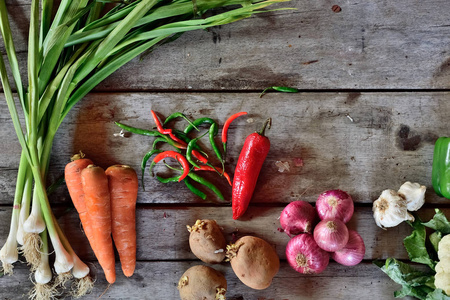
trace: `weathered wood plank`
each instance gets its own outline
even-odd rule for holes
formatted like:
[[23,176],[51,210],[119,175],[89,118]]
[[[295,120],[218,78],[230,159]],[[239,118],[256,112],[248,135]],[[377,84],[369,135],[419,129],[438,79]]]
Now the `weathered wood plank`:
[[[275,277],[271,286],[267,289],[258,291],[250,289],[240,282],[229,265],[216,265],[212,267],[223,273],[228,281],[227,300],[296,299],[319,299],[323,300],[330,299],[355,299],[355,293],[360,298],[366,299],[375,295],[381,299],[394,299],[393,292],[400,287],[392,281],[374,265],[364,263],[352,268],[345,267],[332,263],[323,273],[316,275],[302,275],[291,269],[286,263],[282,262],[279,273]],[[117,274],[117,281],[106,292],[103,296],[108,299],[180,299],[176,286],[184,271],[190,267],[199,264],[198,262],[138,262],[135,274],[129,278],[123,277],[119,265],[116,266]],[[27,268],[20,266],[15,268],[15,275],[1,278],[0,285],[3,299],[22,299],[32,286],[28,278],[29,272]],[[106,289],[108,285],[103,275],[99,275],[92,293],[82,299],[97,299]],[[99,271],[100,267],[97,263],[92,266]]]
[[[112,76],[98,87],[97,91],[162,90],[259,90],[272,85],[283,85],[309,89],[439,89],[450,87],[449,49],[450,37],[450,11],[446,0],[409,1],[405,0],[387,2],[382,0],[339,3],[343,11],[335,14],[331,9],[333,3],[326,1],[315,1],[297,0],[282,5],[298,9],[293,11],[273,12],[257,16],[232,24],[205,31],[187,33],[175,42],[161,47],[142,60],[136,59]],[[29,10],[27,1],[10,1],[13,27],[22,66],[26,64],[26,47],[27,21]]]
[[[210,116],[222,124],[232,113],[245,110],[250,113],[249,117],[241,117],[232,124],[229,134],[229,150],[227,170],[232,174],[240,150],[247,135],[259,128],[266,117],[271,116],[274,124],[268,132],[272,145],[253,199],[253,203],[286,203],[301,198],[313,203],[321,192],[330,189],[340,188],[349,192],[357,203],[372,203],[386,187],[396,189],[406,180],[428,185],[427,203],[447,204],[445,199],[437,197],[431,189],[431,170],[434,142],[438,137],[448,135],[450,127],[447,117],[450,113],[449,93],[438,92],[433,93],[330,93],[268,94],[260,99],[257,93],[242,94],[230,93],[155,94],[149,93],[91,94],[74,108],[59,130],[55,140],[50,170],[50,181],[62,175],[63,169],[72,154],[82,150],[99,165],[105,167],[117,162],[129,164],[138,170],[142,156],[150,149],[153,138],[137,135],[124,138],[113,135],[120,131],[112,121],[118,121],[142,128],[152,128],[154,124],[149,112],[153,109],[166,116],[175,111],[182,111],[192,118]],[[15,169],[18,164],[20,149],[8,117],[6,105],[0,95],[0,138],[3,142],[0,146],[0,173],[2,189],[0,203],[11,203],[14,192]],[[161,184],[147,174],[145,178],[146,190],[139,193],[139,203],[205,203],[200,199],[192,195],[183,184]],[[218,182],[226,197],[230,200],[230,186],[214,174],[205,174]],[[55,202],[67,202],[67,194],[64,187],[51,200]],[[290,171],[279,173],[276,161],[289,162]],[[303,158],[303,166],[297,166],[295,161]],[[158,165],[155,171],[164,172],[165,167]]]
[[[152,208],[139,208],[137,214],[137,227],[138,247],[137,258],[142,261],[171,260],[196,260],[189,247],[189,235],[185,225],[193,225],[197,219],[215,219],[223,229],[225,237],[229,242],[246,235],[252,235],[265,239],[274,246],[280,258],[285,259],[285,248],[289,238],[285,233],[281,231],[278,219],[283,208],[250,207],[242,220],[236,221],[232,219],[231,208],[225,207],[191,207],[187,208],[171,207],[156,207]],[[384,259],[390,257],[394,257],[398,259],[409,259],[403,245],[403,239],[411,233],[411,227],[405,223],[387,230],[383,230],[377,227],[373,218],[371,208],[363,208],[357,207],[354,216],[347,226],[351,229],[357,230],[364,239],[366,247],[365,259],[370,261],[376,259]],[[78,216],[74,210],[69,212],[57,210],[58,220],[69,239],[77,254],[82,258],[88,260],[95,260],[84,235],[81,230]],[[8,233],[11,208],[0,210],[0,245],[4,244]],[[423,209],[418,213],[422,220],[429,220],[434,214],[434,209]],[[444,213],[450,218],[450,209],[444,209]]]

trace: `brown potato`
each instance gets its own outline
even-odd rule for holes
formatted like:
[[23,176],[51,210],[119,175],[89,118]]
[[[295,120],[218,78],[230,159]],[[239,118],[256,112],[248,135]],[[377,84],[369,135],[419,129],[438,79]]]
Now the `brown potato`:
[[225,257],[226,241],[224,236],[221,230],[215,220],[197,220],[195,224],[191,227],[187,226],[190,233],[189,242],[191,250],[195,256],[204,262],[213,264],[222,262]]
[[279,258],[273,247],[265,241],[259,238],[251,236],[245,236],[235,241],[237,243],[227,246],[227,256],[231,263],[232,268],[236,275],[243,283],[251,288],[260,290],[269,287],[273,278],[278,272],[280,264]]
[[227,282],[222,273],[210,267],[201,265],[197,265],[188,269],[182,276],[178,284],[178,289],[182,300],[226,300],[225,295],[227,287]]

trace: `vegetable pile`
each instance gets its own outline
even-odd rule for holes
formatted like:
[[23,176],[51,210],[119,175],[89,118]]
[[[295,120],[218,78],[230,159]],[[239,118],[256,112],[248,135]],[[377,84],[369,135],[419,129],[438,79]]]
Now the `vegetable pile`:
[[[227,133],[231,122],[239,116],[247,114],[246,112],[237,113],[231,116],[225,123],[222,130],[222,136],[223,152],[220,151],[215,140],[219,130],[219,126],[217,122],[208,117],[204,117],[198,118],[192,121],[181,112],[176,112],[167,117],[162,123],[156,113],[152,110],[152,116],[156,125],[156,130],[149,130],[133,127],[117,122],[116,123],[119,127],[132,133],[148,136],[156,137],[152,143],[152,147],[144,156],[141,164],[142,180],[144,186],[144,179],[145,169],[150,158],[156,154],[150,165],[149,170],[153,177],[152,168],[159,162],[168,158],[176,159],[182,169],[178,169],[166,164],[170,169],[181,171],[182,175],[166,178],[156,176],[157,180],[163,183],[179,182],[183,181],[190,191],[204,200],[208,197],[205,193],[193,185],[193,181],[210,189],[220,200],[225,201],[223,194],[214,184],[197,174],[200,171],[207,171],[214,172],[223,177],[232,185],[231,178],[224,168],[226,157]],[[216,156],[216,160],[220,162],[222,166],[214,166],[211,158],[208,158],[206,150],[201,147],[198,141],[207,133],[209,137],[209,142]],[[183,118],[188,124],[183,131],[170,128],[165,128],[165,125],[177,118]],[[200,127],[206,125],[210,127],[205,133],[194,138],[190,138],[189,135],[194,130],[200,131]],[[171,146],[174,150],[163,150],[158,147],[160,143],[165,143]]]
[[[153,155],[157,154],[153,159],[149,168],[151,172],[155,164],[167,158],[172,158],[178,161],[182,169],[178,169],[166,164],[170,169],[181,171],[182,175],[166,178],[155,176],[162,183],[178,182],[183,181],[192,192],[203,199],[207,197],[205,193],[193,185],[192,181],[205,186],[215,193],[220,200],[225,201],[224,196],[216,186],[204,178],[196,174],[199,171],[212,171],[224,177],[232,187],[232,197],[233,219],[237,219],[245,213],[253,196],[259,174],[270,148],[270,141],[265,135],[265,130],[271,126],[271,118],[267,119],[263,125],[261,131],[250,134],[245,141],[236,166],[233,182],[225,170],[225,165],[227,149],[227,132],[232,121],[239,117],[247,114],[247,112],[241,112],[234,114],[225,121],[221,134],[223,147],[223,152],[220,151],[215,141],[219,126],[217,122],[208,117],[198,118],[192,121],[181,112],[176,112],[167,117],[164,122],[160,121],[156,113],[152,110],[152,114],[157,130],[149,130],[133,127],[117,122],[116,123],[119,127],[132,133],[148,136],[157,137],[153,142],[151,150],[144,155],[141,165],[142,179],[143,183],[145,170],[148,162]],[[206,150],[199,145],[198,141],[207,133],[209,137],[209,143],[222,167],[215,166],[207,156]],[[183,131],[165,127],[166,124],[179,117],[183,118],[188,124]],[[199,127],[205,125],[210,127],[203,135],[192,138],[188,136],[194,129],[200,131]],[[161,142],[169,144],[174,150],[162,150],[157,146]]]
[[[192,252],[195,256],[204,262],[212,264],[221,263],[226,256],[226,261],[229,261],[234,272],[241,282],[251,288],[260,290],[268,288],[271,285],[273,277],[277,274],[280,264],[279,258],[274,248],[266,240],[252,236],[245,236],[240,238],[235,242],[227,245],[226,240],[219,226],[215,220],[197,220],[193,226],[186,225],[190,233],[189,240],[189,245]],[[213,287],[217,286],[214,278],[208,278],[206,272],[197,272],[196,278],[202,285],[191,285],[189,293],[186,287],[190,281],[185,278],[185,273],[180,279],[178,285],[181,299],[191,300],[202,299],[212,300],[221,299],[225,299],[226,287],[226,279],[224,278],[225,283],[220,290],[217,290],[215,295]],[[207,272],[212,271],[217,272],[213,268],[209,268]]]
[[[319,195],[315,210],[309,203],[300,200],[292,202],[285,207],[280,216],[280,223],[284,231],[291,237],[296,234],[288,243],[286,247],[286,255],[288,262],[292,268],[298,272],[306,274],[322,273],[328,265],[330,256],[337,262],[346,266],[353,266],[359,264],[363,259],[365,252],[365,247],[364,242],[360,235],[355,231],[347,228],[346,224],[352,217],[354,210],[353,200],[349,194],[341,190],[330,190]],[[316,225],[315,223],[318,216],[320,220]]]
[[105,172],[100,166],[95,166],[91,160],[86,158],[82,154],[73,156],[72,162],[66,165],[65,172],[66,184],[75,207],[79,215],[84,231],[93,251],[104,271],[107,281],[111,284],[115,282],[115,261],[112,237],[118,251],[124,274],[128,277],[133,274],[136,263],[136,229],[135,212],[138,189],[138,181],[136,172],[130,167],[125,165],[115,165],[108,167]]
[[[0,77],[13,124],[22,149],[18,173],[9,235],[0,255],[5,274],[11,274],[14,263],[18,261],[18,243],[22,245],[25,258],[34,273],[38,291],[31,294],[35,297],[41,297],[43,292],[40,285],[48,283],[53,278],[48,264],[40,264],[47,261],[49,244],[53,246],[55,257],[55,270],[63,283],[70,275],[79,260],[56,221],[51,209],[46,186],[51,151],[56,132],[72,108],[99,83],[122,66],[141,54],[167,42],[173,41],[184,32],[226,24],[249,17],[256,13],[265,12],[263,8],[286,0],[251,1],[221,0],[185,0],[161,1],[157,0],[113,1],[116,5],[108,11],[104,1],[83,0],[79,1],[63,0],[57,4],[48,0],[31,0],[31,7],[28,46],[28,86],[24,86],[12,35],[5,0],[0,0],[0,29],[17,95],[13,94],[4,59],[0,54]],[[212,9],[232,6],[230,10],[220,12],[212,16],[204,15]],[[20,120],[19,111],[23,112],[24,127]],[[15,96],[20,104],[20,110],[16,108]]]
[[378,199],[373,202],[373,214],[376,224],[380,227],[384,229],[387,227],[394,227],[404,221],[414,221],[414,216],[407,211],[416,211],[420,209],[425,202],[425,197],[426,187],[417,183],[412,183],[407,181],[397,191],[390,189],[384,190]]
[[[374,261],[374,263],[394,281],[402,286],[402,289],[394,293],[395,297],[402,298],[400,297],[411,296],[424,300],[450,299],[450,230],[450,223],[442,211],[436,208],[434,217],[427,222],[422,222],[417,216],[414,222],[409,222],[413,229],[412,233],[404,239],[404,244],[411,262],[419,264],[415,266],[398,260],[394,258],[389,258],[385,261]],[[426,232],[428,227],[433,232]]]

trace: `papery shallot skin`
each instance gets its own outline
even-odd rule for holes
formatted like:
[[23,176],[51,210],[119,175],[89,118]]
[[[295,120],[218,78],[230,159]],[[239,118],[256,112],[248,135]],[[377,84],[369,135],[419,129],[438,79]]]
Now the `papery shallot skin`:
[[308,202],[299,200],[289,203],[283,210],[280,216],[280,223],[283,229],[289,236],[296,235],[302,233],[311,233],[316,217],[316,213],[314,207],[310,204]]
[[357,232],[353,230],[349,230],[349,239],[347,244],[341,250],[331,253],[331,257],[340,264],[347,266],[354,266],[358,264],[363,260],[365,252],[365,245],[363,240],[361,236]]
[[349,237],[348,229],[344,223],[338,219],[326,219],[318,223],[314,229],[314,234],[313,232],[314,239],[319,247],[328,252],[334,252],[339,250],[343,248],[347,244]]
[[303,274],[317,274],[323,272],[328,265],[329,261],[329,253],[321,249],[314,240],[313,236],[308,233],[303,233],[296,236],[289,241],[286,248],[286,256],[289,264],[294,270]]
[[320,194],[316,202],[316,208],[318,215],[321,220],[328,219],[339,219],[345,223],[347,223],[351,218],[354,212],[354,204],[351,196],[347,192],[337,189],[335,190],[330,190]]

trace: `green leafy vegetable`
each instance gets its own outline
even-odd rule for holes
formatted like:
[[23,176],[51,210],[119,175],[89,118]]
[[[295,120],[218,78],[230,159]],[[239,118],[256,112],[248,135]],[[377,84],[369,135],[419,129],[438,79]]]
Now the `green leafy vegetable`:
[[428,293],[432,292],[434,290],[433,285],[434,280],[433,273],[418,270],[407,264],[392,258],[388,258],[384,264],[378,261],[374,262],[374,264],[380,267],[382,271],[388,275],[391,279],[402,286],[401,290],[394,293],[395,297],[413,296],[422,299],[426,299]]
[[440,232],[445,235],[450,233],[450,223],[445,216],[443,212],[438,209],[435,209],[435,214],[433,218],[433,219],[426,223],[423,223],[424,226],[428,227]]
[[424,225],[423,225],[418,217],[416,217],[414,222],[411,225],[414,229],[411,235],[404,239],[404,245],[408,253],[408,255],[411,261],[428,265],[430,268],[434,269],[436,262],[430,258],[426,245],[426,229]]
[[433,247],[436,252],[438,251],[438,245],[440,241],[442,238],[442,233],[438,231],[437,231],[430,234],[429,239]]
[[[411,261],[420,264],[415,267],[394,258],[388,258],[385,262],[379,261],[374,261],[375,264],[394,281],[403,287],[394,293],[395,297],[399,298],[409,296],[424,300],[450,300],[450,297],[445,294],[441,289],[437,289],[434,283],[436,273],[434,269],[437,262],[433,259],[437,258],[437,251],[439,242],[446,234],[450,233],[450,224],[442,211],[436,208],[434,217],[429,221],[423,224],[417,216],[413,223],[410,223],[413,229],[412,233],[404,239],[404,245]],[[426,227],[436,230],[427,236],[427,232]]]
[[445,294],[442,289],[435,289],[434,291],[428,294],[426,300],[450,300],[450,297],[446,295]]

